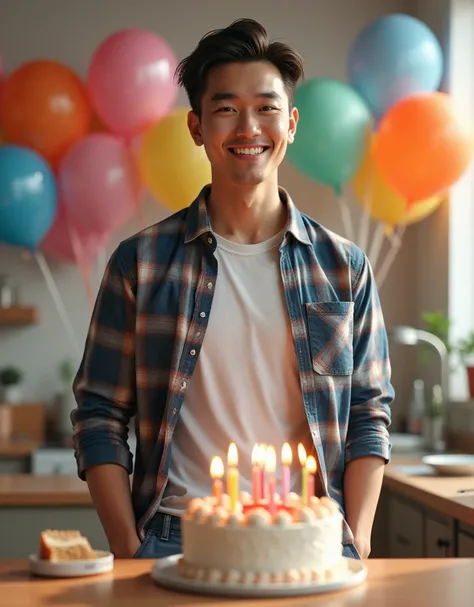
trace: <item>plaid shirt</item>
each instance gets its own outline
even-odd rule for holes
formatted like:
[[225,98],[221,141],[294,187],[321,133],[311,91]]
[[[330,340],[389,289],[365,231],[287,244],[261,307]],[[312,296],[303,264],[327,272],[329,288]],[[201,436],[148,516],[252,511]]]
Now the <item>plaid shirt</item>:
[[[143,539],[145,525],[156,513],[166,485],[173,434],[188,385],[191,381],[210,317],[214,289],[218,274],[214,253],[216,246],[206,209],[207,186],[190,206],[122,242],[111,256],[105,272],[91,321],[84,354],[74,385],[77,407],[71,416],[74,427],[74,443],[79,477],[85,480],[85,471],[92,466],[109,463],[123,465],[133,475],[132,498],[139,536]],[[393,392],[386,331],[373,275],[365,254],[353,244],[329,231],[296,209],[287,192],[280,188],[281,199],[287,205],[289,219],[280,247],[280,266],[297,359],[305,411],[318,465],[320,491],[338,501],[343,512],[343,477],[346,462],[363,456],[378,456],[390,461],[390,446],[388,430]],[[136,423],[137,444],[135,468],[127,442],[128,425],[133,415]],[[353,542],[352,532],[345,523],[344,544]]]

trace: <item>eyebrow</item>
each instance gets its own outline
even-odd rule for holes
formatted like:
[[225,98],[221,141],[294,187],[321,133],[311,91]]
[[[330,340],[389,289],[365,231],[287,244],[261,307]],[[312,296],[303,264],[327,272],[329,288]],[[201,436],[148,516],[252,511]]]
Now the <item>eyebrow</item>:
[[[225,92],[219,92],[212,95],[211,101],[215,102],[229,100],[234,100],[239,97],[235,93]],[[256,98],[263,98],[276,101],[281,101],[282,99],[280,95],[274,91],[269,91],[265,92],[262,92],[255,95]]]

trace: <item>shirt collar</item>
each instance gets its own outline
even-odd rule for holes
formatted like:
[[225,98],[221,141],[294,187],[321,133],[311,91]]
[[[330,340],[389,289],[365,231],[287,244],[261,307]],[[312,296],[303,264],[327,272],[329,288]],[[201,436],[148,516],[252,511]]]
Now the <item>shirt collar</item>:
[[[211,185],[209,184],[202,188],[200,193],[190,206],[186,222],[185,243],[189,243],[202,235],[206,235],[211,233],[211,226],[207,210],[206,202],[211,190]],[[307,245],[311,244],[301,213],[296,207],[287,191],[283,188],[279,186],[279,192],[281,200],[288,207],[288,221],[285,230],[285,235],[289,232],[298,240],[302,243]]]

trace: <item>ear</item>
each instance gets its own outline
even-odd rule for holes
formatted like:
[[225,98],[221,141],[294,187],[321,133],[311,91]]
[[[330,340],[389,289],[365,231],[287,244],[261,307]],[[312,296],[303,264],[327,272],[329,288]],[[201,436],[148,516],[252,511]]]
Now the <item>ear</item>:
[[187,121],[188,128],[195,144],[198,146],[202,146],[203,142],[199,117],[191,110],[188,114]]
[[290,113],[289,122],[289,127],[287,140],[289,144],[293,144],[297,128],[299,117],[299,113],[297,108],[293,107]]

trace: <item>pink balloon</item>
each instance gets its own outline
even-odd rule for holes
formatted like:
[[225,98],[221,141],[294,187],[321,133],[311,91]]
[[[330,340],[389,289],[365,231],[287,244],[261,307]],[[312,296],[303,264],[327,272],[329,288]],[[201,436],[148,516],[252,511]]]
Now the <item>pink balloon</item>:
[[137,165],[130,150],[122,140],[108,133],[91,133],[71,147],[61,162],[58,173],[58,187],[61,198],[64,202],[74,224],[81,227],[88,232],[105,233],[112,233],[121,227],[134,216],[139,207],[144,189],[141,184]]
[[165,40],[152,32],[137,28],[132,28],[119,31],[105,39],[98,47],[92,57],[87,76],[87,85],[92,102],[99,117],[112,133],[129,138],[142,132],[169,112],[177,96],[177,87],[174,81],[174,73],[177,63],[174,53]]
[[92,265],[100,250],[108,242],[108,235],[103,235],[96,233],[87,232],[80,227],[75,226],[71,221],[69,217],[64,203],[60,202],[58,206],[58,211],[53,224],[46,235],[41,244],[41,248],[44,253],[60,260],[77,264],[81,263],[73,243],[73,237],[77,238],[80,249],[78,253],[83,255],[84,263],[88,266]]

